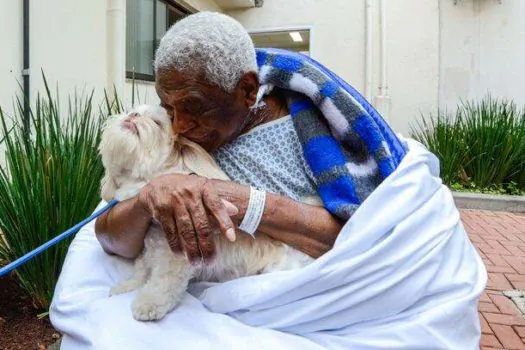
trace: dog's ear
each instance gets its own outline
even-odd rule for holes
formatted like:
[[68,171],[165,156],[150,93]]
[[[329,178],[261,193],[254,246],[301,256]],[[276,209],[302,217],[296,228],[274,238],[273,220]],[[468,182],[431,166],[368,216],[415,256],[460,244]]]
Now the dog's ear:
[[101,198],[105,201],[107,202],[113,199],[114,199],[116,192],[117,189],[117,185],[113,177],[106,173],[105,174],[101,182]]
[[181,153],[184,165],[199,176],[206,177],[211,179],[230,180],[227,176],[219,167],[214,160],[202,147],[197,144],[182,137],[179,137],[179,141],[181,145]]

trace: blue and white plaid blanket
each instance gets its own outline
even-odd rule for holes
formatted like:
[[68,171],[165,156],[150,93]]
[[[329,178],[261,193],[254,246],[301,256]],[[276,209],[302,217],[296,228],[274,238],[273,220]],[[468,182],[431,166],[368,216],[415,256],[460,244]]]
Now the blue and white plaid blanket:
[[259,79],[262,87],[268,87],[267,91],[276,86],[289,91],[288,98],[289,109],[301,142],[305,158],[317,180],[318,192],[328,210],[342,219],[348,219],[377,186],[395,170],[406,153],[406,148],[379,114],[357,91],[328,69],[312,59],[304,55],[280,49],[257,49],[257,61],[259,68]]

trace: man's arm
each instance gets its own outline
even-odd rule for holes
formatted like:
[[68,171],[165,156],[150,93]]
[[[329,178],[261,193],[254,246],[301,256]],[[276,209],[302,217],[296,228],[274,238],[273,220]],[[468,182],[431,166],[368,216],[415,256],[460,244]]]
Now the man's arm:
[[139,202],[137,197],[135,197],[119,203],[110,210],[102,215],[96,220],[95,227],[96,235],[104,251],[110,254],[115,254],[127,258],[135,258],[142,252],[144,245],[144,239],[148,228],[151,222],[151,217]]
[[193,262],[199,261],[203,258],[208,261],[213,257],[215,250],[213,239],[213,230],[218,227],[229,240],[235,240],[234,224],[229,216],[238,214],[238,209],[230,203],[222,201],[205,178],[194,176],[170,174],[158,177],[145,186],[136,197],[119,203],[97,219],[95,226],[95,233],[103,249],[110,254],[114,254],[127,258],[134,258],[138,256],[144,247],[144,239],[150,224],[154,220],[160,225],[164,232],[172,250],[176,252],[184,251]]
[[[95,227],[97,238],[106,252],[133,259],[142,251],[147,230],[153,218],[160,224],[166,235],[173,251],[185,251],[193,262],[203,258],[208,261],[212,258],[215,252],[212,231],[217,225],[225,236],[232,240],[234,224],[239,224],[245,214],[249,199],[250,187],[232,182],[216,180],[208,180],[198,176],[176,175],[165,175],[153,181],[141,191],[137,197],[122,202],[97,219]],[[295,248],[313,257],[318,257],[330,250],[343,224],[323,208],[299,203],[286,197],[268,193],[263,216],[258,231]],[[235,206],[232,210],[230,202]]]
[[[303,204],[283,196],[267,193],[264,213],[257,231],[265,234],[275,239],[291,246],[315,258],[319,257],[331,249],[342,227],[343,223],[338,219],[330,214],[325,208]],[[234,204],[240,210],[236,220],[239,224],[246,211],[249,199],[249,187],[232,182],[216,180],[212,180],[213,187],[217,190],[220,197]]]

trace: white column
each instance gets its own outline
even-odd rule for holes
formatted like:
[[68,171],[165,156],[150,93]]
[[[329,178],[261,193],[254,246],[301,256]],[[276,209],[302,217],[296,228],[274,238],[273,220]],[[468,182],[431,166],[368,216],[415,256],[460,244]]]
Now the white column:
[[372,51],[373,43],[373,27],[372,4],[372,0],[365,0],[365,86],[364,91],[365,97],[367,101],[371,102],[372,96],[372,88],[373,56],[373,49]]
[[381,44],[380,57],[380,78],[379,93],[376,97],[375,105],[378,112],[382,115],[385,120],[389,119],[391,107],[391,101],[388,89],[388,76],[387,72],[388,64],[387,41],[387,31],[386,8],[387,0],[380,0],[380,40]]
[[124,97],[126,54],[126,0],[108,0],[107,5],[107,88],[109,96],[112,97],[115,90],[120,98]]

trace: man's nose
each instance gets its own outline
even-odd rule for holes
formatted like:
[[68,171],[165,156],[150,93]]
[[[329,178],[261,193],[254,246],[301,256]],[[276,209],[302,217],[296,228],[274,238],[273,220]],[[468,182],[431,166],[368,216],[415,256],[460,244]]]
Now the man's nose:
[[177,114],[175,118],[174,117],[173,128],[176,133],[183,134],[187,132],[196,127],[196,123],[189,117],[183,114],[177,113]]

